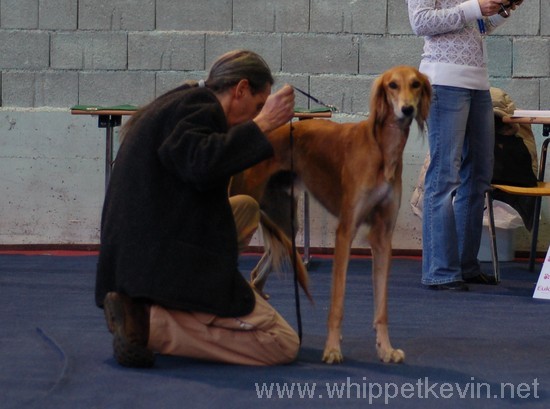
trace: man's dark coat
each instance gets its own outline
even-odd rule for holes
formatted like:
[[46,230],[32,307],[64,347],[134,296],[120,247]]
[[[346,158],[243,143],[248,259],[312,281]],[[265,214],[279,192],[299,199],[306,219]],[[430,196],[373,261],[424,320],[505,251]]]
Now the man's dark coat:
[[101,307],[107,291],[118,291],[133,297],[141,297],[168,308],[209,312],[222,316],[240,316],[251,312],[254,306],[254,296],[250,287],[239,271],[236,227],[228,199],[228,184],[231,176],[271,156],[273,152],[270,144],[253,120],[228,129],[225,114],[215,95],[206,88],[182,86],[163,95],[135,115],[118,152],[104,204],[101,227],[101,243],[96,282],[96,304]]

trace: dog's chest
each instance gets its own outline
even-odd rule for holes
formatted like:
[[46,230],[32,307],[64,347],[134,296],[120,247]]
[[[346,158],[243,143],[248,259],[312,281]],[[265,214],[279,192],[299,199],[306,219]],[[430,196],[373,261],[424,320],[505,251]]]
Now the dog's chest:
[[389,183],[385,181],[380,181],[374,188],[366,190],[364,196],[366,201],[365,206],[367,208],[371,207],[372,208],[385,205],[389,203],[393,200],[394,196],[394,191],[393,186]]

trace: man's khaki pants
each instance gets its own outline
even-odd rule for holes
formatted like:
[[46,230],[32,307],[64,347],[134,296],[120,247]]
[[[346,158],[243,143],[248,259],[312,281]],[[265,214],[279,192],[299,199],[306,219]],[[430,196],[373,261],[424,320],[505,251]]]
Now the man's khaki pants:
[[[256,302],[254,310],[249,315],[233,318],[223,318],[207,313],[169,310],[157,305],[152,306],[150,312],[150,331],[148,348],[161,354],[174,355],[227,363],[249,365],[274,365],[292,362],[296,358],[299,348],[299,339],[295,331],[290,326],[267,301],[255,292]],[[230,198],[239,236],[239,250],[243,250],[256,230],[259,223],[259,204],[249,196],[239,195]]]

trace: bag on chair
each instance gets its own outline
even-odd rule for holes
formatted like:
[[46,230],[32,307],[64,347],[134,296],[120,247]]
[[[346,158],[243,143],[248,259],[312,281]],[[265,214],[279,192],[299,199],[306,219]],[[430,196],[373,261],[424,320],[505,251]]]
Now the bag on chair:
[[495,134],[495,146],[494,151],[495,157],[492,184],[501,184],[524,187],[533,187],[537,186],[537,179],[532,170],[532,158],[526,146],[520,137],[513,135],[505,135]]

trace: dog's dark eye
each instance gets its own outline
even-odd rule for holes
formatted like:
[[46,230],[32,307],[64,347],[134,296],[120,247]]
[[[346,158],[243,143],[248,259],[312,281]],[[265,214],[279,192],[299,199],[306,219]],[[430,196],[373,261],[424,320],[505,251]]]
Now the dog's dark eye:
[[412,88],[419,88],[421,84],[420,83],[419,81],[413,81],[411,85]]
[[398,87],[398,85],[393,81],[392,81],[388,84],[389,88],[393,89],[397,89]]

